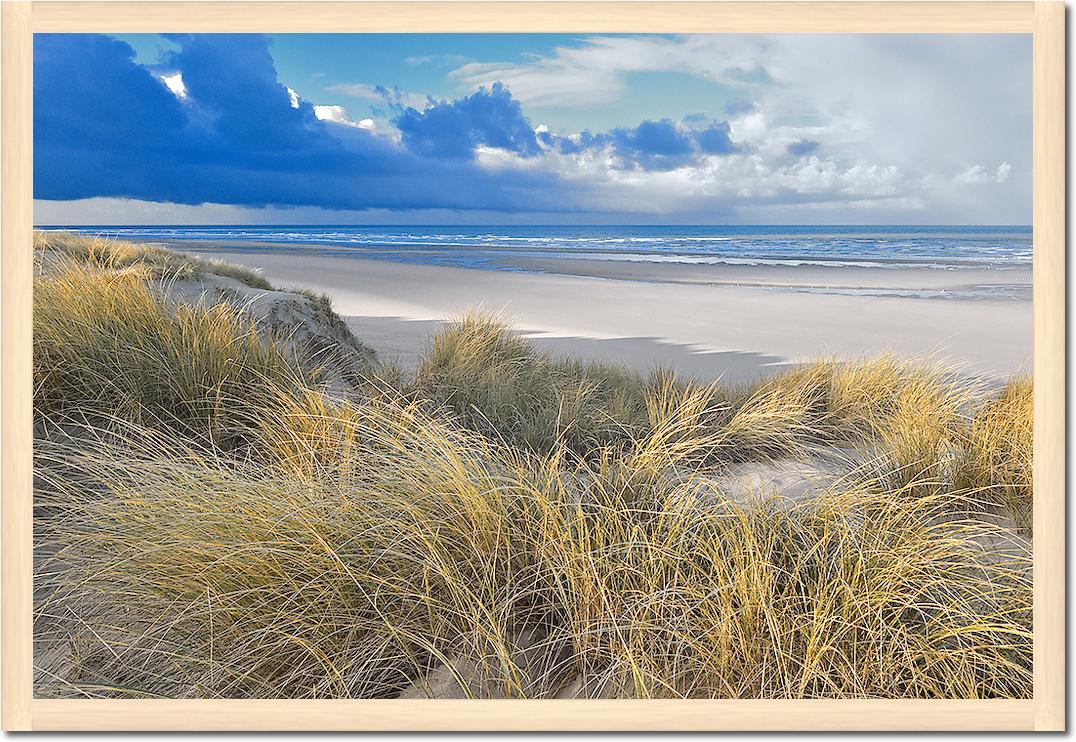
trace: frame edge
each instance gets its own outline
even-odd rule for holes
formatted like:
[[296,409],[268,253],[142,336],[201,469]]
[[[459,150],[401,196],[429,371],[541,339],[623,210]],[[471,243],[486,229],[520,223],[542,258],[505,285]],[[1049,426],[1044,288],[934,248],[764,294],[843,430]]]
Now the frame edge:
[[1035,725],[1036,731],[1064,731],[1066,727],[1065,687],[1066,683],[1065,567],[1066,421],[1066,354],[1065,119],[1065,3],[1058,0],[1036,2],[1033,42],[1033,198],[1034,467],[1034,679]]
[[0,618],[3,651],[1,724],[5,730],[29,730],[31,726],[32,671],[32,396],[26,392],[32,388],[32,253],[27,244],[32,228],[32,42],[30,1],[2,2],[0,20],[2,39],[2,181],[7,188],[2,202],[2,251],[0,255],[2,316],[0,323],[3,353],[0,369],[2,460],[0,520],[3,538],[0,565],[2,572],[3,597]]
[[865,33],[1032,32],[1035,22],[1034,3],[1026,0],[932,0],[928,2],[901,0],[748,0],[703,0],[655,2],[592,0],[513,2],[511,13],[490,13],[490,3],[475,0],[386,2],[377,0],[302,2],[279,0],[252,2],[189,0],[141,3],[134,13],[129,2],[110,0],[75,2],[68,0],[34,0],[33,31],[66,32],[70,31],[157,32],[169,30],[215,32],[233,30],[273,32],[409,32],[418,27],[427,32],[601,32],[623,33],[684,31],[705,32],[861,32]]
[[[642,700],[447,700],[235,700],[38,700],[33,701],[33,728],[42,731],[191,731],[448,732],[660,732],[769,731],[773,732],[836,731],[1029,731],[1034,725],[1035,708],[1032,700],[796,699]],[[191,704],[198,704],[198,713],[192,713]]]
[[[3,582],[2,634],[2,725],[5,730],[30,730],[37,718],[43,728],[80,728],[68,714],[82,709],[32,699],[32,613],[32,468],[32,399],[20,391],[32,387],[32,272],[31,251],[25,248],[32,229],[32,8],[27,0],[4,0],[0,5],[0,33],[2,37],[2,177],[9,190],[3,201],[2,256],[0,339],[5,351],[0,369],[3,448],[1,481],[5,495],[0,506],[0,527],[4,536],[0,559]],[[1034,3],[1034,132],[1035,372],[1035,441],[1049,441],[1047,455],[1035,457],[1035,478],[1049,494],[1035,509],[1035,661],[1034,728],[1040,730],[1065,730],[1065,423],[1063,415],[1065,395],[1065,86],[1065,2],[1040,0]],[[105,710],[82,717],[106,729],[163,728],[141,715],[147,708],[122,721],[110,720]],[[1015,705],[1013,711],[1022,718],[1026,706]],[[317,728],[317,721],[306,721],[300,728]],[[354,717],[341,729],[353,729]]]

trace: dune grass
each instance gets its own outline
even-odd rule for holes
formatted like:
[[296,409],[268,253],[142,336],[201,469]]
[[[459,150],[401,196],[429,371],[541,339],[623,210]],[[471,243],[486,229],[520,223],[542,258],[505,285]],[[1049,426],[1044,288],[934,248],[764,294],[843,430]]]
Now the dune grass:
[[823,446],[877,444],[896,460],[895,471],[913,472],[918,461],[936,461],[941,449],[954,447],[968,407],[980,391],[940,365],[902,360],[888,354],[856,362],[816,361],[747,385],[698,384],[661,368],[646,376],[611,365],[554,357],[540,351],[502,322],[487,314],[469,313],[436,336],[409,389],[414,396],[443,404],[469,427],[540,452],[564,445],[579,454],[603,445],[626,444],[664,420],[662,410],[681,410],[686,400],[706,401],[696,415],[696,425],[721,434],[720,446],[711,441],[709,456],[725,461],[752,460],[801,455]]
[[554,358],[535,351],[531,343],[492,316],[472,312],[436,336],[428,353],[422,360],[413,383],[413,390],[419,397],[445,404],[470,427],[537,451],[547,451],[564,442],[577,452],[628,438],[644,429],[647,422],[645,399],[649,381],[611,364]]
[[94,264],[62,260],[34,278],[34,414],[40,419],[93,414],[172,426],[224,447],[235,445],[258,420],[270,385],[281,389],[315,385],[318,373],[299,355],[260,330],[255,321],[228,303],[210,305],[173,303],[154,287],[139,263],[120,270],[109,270]]
[[[465,692],[479,696],[545,697],[571,685],[579,695],[643,697],[993,697],[1030,693],[1030,588],[1026,553],[987,559],[978,540],[988,526],[934,519],[943,502],[853,488],[799,503],[724,499],[717,481],[676,470],[682,459],[662,435],[590,460],[522,454],[425,416],[416,406],[371,404],[334,418],[335,435],[311,435],[306,417],[284,416],[268,426],[278,438],[293,425],[300,450],[332,450],[335,467],[305,466],[288,452],[280,469],[250,465],[196,451],[141,430],[122,445],[87,452],[42,449],[37,469],[55,513],[46,531],[60,542],[57,571],[43,570],[57,597],[39,606],[39,615],[61,615],[64,605],[80,605],[80,620],[109,630],[81,636],[78,682],[53,684],[52,692],[131,696],[381,697],[395,695],[438,666],[453,667]],[[123,604],[123,621],[108,615]]]
[[252,288],[269,290],[273,287],[259,274],[249,269],[217,260],[208,261],[189,256],[182,255],[162,247],[91,236],[82,236],[64,232],[38,232],[34,233],[34,250],[39,259],[51,260],[59,257],[74,262],[112,270],[136,268],[144,275],[156,279],[174,279],[197,278],[206,273],[232,278]]
[[[39,695],[128,697],[386,697],[444,692],[481,697],[1028,697],[1031,692],[1031,574],[1027,542],[975,515],[981,500],[1016,510],[1030,506],[1030,381],[1017,379],[992,400],[945,369],[886,356],[850,363],[818,362],[742,387],[693,383],[659,371],[646,378],[615,367],[549,357],[489,317],[469,316],[437,338],[414,378],[384,373],[347,401],[329,396],[309,364],[231,305],[175,305],[155,289],[163,269],[138,261],[55,258],[35,279],[35,413],[43,428],[77,418],[86,425],[72,435],[35,440],[36,638]],[[724,471],[734,462],[810,456],[820,451],[845,451],[846,475],[804,498],[725,491]]]
[[966,489],[979,489],[989,499],[1012,514],[1020,527],[1029,532],[1032,528],[1033,466],[1033,389],[1030,377],[1022,376],[1010,380],[997,396],[982,406],[975,416],[966,439],[957,486]]

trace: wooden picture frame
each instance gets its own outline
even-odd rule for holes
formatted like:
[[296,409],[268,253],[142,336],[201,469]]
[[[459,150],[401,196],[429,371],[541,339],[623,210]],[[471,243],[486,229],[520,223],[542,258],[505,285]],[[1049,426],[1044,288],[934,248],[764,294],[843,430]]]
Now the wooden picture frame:
[[[2,303],[2,565],[3,729],[8,730],[703,730],[1063,730],[1065,726],[1065,85],[1065,5],[1061,2],[545,2],[496,3],[472,2],[10,2],[2,3],[3,184]],[[1033,35],[1034,453],[1034,697],[1026,700],[968,701],[963,700],[577,701],[320,700],[316,701],[209,700],[42,700],[32,698],[32,429],[32,247],[32,34],[39,32],[416,32],[693,32],[1024,33]]]

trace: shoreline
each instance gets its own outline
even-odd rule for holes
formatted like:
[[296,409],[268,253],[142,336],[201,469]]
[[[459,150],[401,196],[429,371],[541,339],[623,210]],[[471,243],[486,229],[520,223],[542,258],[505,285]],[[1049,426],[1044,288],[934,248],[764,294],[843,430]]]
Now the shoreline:
[[[469,308],[478,307],[504,316],[539,347],[556,354],[611,361],[642,371],[669,365],[686,375],[706,380],[720,378],[732,383],[751,380],[820,356],[851,359],[887,351],[952,364],[963,373],[993,379],[1031,369],[1031,302],[1025,299],[987,298],[934,300],[916,297],[787,290],[793,280],[813,279],[814,270],[774,266],[769,285],[718,284],[695,281],[640,281],[609,275],[598,276],[476,269],[382,260],[356,255],[341,257],[284,249],[261,243],[251,246],[173,241],[167,247],[204,258],[218,259],[259,270],[274,286],[307,288],[327,294],[355,334],[385,357],[411,369],[433,333]],[[890,283],[924,281],[925,269],[861,269],[841,268],[844,283],[860,282],[881,272]],[[930,271],[950,287],[967,281],[958,271]]]
[[[309,243],[287,243],[244,240],[182,240],[149,241],[170,250],[200,254],[220,252],[242,255],[275,254],[301,254],[317,257],[374,260],[412,265],[429,265],[517,273],[549,274],[642,282],[767,288],[803,291],[855,291],[861,294],[906,295],[918,298],[953,298],[1030,300],[1032,280],[1031,265],[990,265],[980,262],[885,257],[870,260],[820,257],[757,259],[675,255],[651,255],[634,260],[617,251],[587,251],[588,255],[601,253],[621,256],[619,260],[553,255],[512,255],[513,248],[483,247],[481,253],[506,253],[493,260],[478,259],[441,263],[425,258],[405,259],[405,255],[418,254],[427,250],[396,245],[352,247]],[[678,256],[684,261],[652,259]],[[462,247],[461,255],[477,251]]]

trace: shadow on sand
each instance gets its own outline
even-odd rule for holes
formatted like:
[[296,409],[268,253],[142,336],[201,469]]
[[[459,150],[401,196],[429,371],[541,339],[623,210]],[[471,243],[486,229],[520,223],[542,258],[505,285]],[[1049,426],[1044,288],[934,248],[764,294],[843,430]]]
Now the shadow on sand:
[[[677,344],[653,337],[631,337],[608,339],[567,336],[551,336],[520,328],[520,333],[530,339],[537,348],[558,356],[570,356],[587,360],[599,360],[622,364],[644,373],[656,367],[671,367],[682,375],[705,381],[720,378],[728,384],[753,380],[786,369],[791,365],[787,359],[777,356],[745,351],[711,351],[688,345]],[[413,370],[435,333],[449,324],[448,320],[413,320],[401,317],[371,316],[346,316],[346,321],[357,338],[375,349],[382,358],[396,362],[408,370]]]

